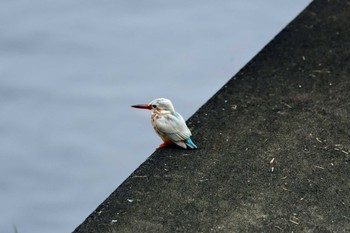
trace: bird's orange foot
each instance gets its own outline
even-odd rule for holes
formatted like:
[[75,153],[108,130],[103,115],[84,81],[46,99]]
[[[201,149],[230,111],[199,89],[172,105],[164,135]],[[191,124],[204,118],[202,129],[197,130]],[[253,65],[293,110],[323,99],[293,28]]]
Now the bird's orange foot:
[[170,146],[172,144],[169,144],[165,142],[161,144],[160,144],[158,148],[155,149],[159,150],[158,149]]

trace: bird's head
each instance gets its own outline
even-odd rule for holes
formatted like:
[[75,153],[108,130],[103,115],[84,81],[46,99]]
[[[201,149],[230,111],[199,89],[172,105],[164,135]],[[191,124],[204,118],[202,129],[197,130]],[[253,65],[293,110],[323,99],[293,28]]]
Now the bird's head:
[[167,99],[163,98],[159,98],[152,101],[148,104],[146,104],[132,105],[131,107],[144,109],[148,109],[153,111],[164,112],[173,112],[175,111],[171,101]]

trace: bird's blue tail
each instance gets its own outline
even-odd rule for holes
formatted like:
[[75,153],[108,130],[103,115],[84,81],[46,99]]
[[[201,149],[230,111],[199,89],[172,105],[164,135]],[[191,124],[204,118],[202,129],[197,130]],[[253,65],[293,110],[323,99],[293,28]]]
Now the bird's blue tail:
[[188,138],[184,141],[187,146],[192,149],[197,149],[197,147],[193,142],[191,139],[192,138]]

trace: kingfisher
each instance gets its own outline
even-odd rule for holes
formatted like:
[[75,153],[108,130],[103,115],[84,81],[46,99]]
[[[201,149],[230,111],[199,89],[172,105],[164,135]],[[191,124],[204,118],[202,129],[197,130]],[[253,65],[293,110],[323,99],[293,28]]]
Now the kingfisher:
[[197,147],[190,138],[192,135],[183,118],[180,114],[176,112],[172,103],[169,99],[159,98],[152,101],[148,104],[144,104],[132,105],[131,107],[143,109],[148,109],[152,111],[151,121],[153,127],[155,131],[161,138],[163,142],[157,149],[171,145],[177,145],[185,149],[189,148],[192,149],[196,149]]

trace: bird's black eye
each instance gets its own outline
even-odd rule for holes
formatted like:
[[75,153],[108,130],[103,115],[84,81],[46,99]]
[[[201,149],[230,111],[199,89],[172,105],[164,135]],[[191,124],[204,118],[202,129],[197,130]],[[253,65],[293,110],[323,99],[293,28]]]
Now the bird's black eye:
[[156,108],[157,106],[156,105],[152,105],[152,108]]

